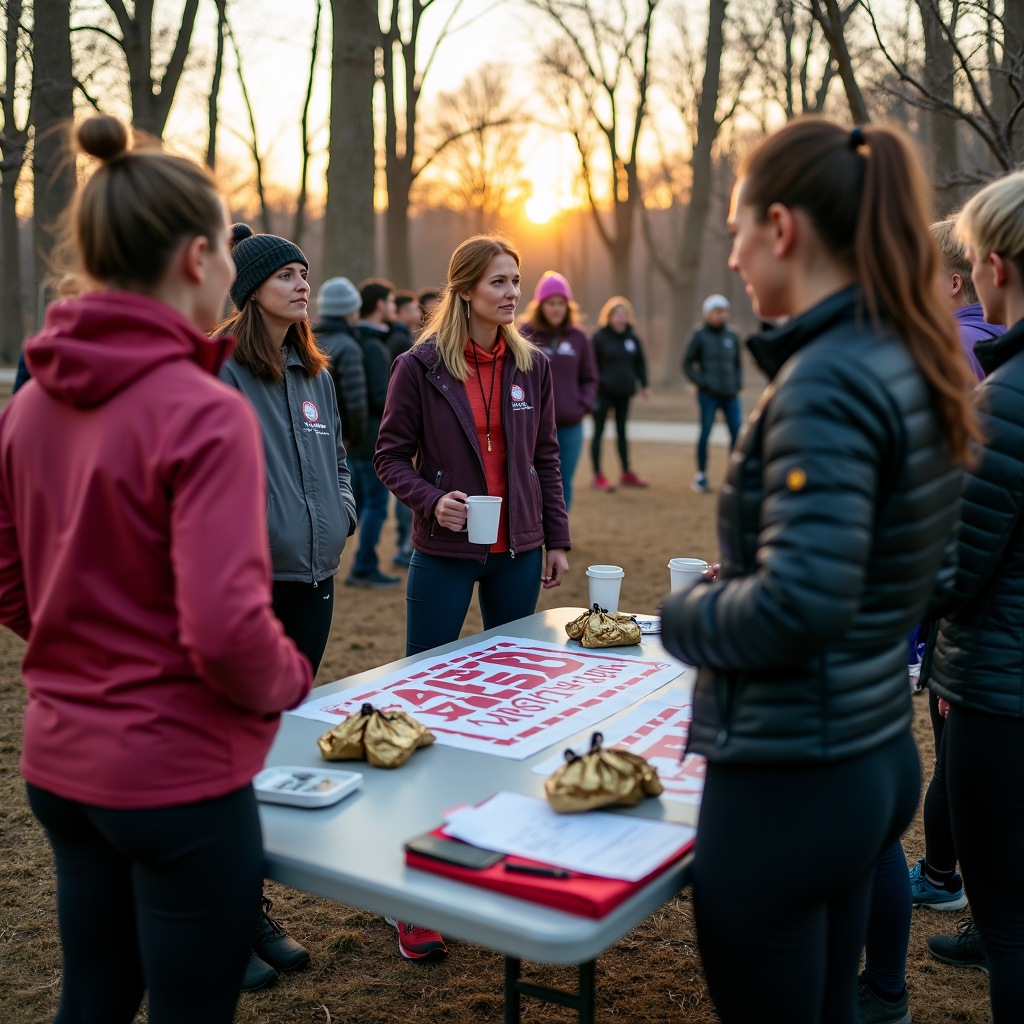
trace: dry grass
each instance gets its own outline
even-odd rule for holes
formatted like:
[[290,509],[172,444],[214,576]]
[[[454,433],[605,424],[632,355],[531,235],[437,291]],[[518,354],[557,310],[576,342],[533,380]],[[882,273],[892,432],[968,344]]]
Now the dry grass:
[[[501,1020],[503,965],[499,955],[465,943],[451,942],[448,960],[436,965],[414,965],[398,957],[394,933],[381,918],[269,883],[276,913],[313,954],[313,965],[263,993],[241,997],[236,1020],[248,1024],[299,1022],[382,1024],[409,1020],[465,1022]],[[569,580],[561,589],[542,593],[541,607],[586,604],[585,565],[614,560],[626,568],[622,608],[651,612],[668,585],[667,558],[677,555],[715,556],[714,496],[695,495],[688,488],[693,469],[691,452],[669,444],[636,447],[636,469],[654,483],[650,490],[599,494],[584,486],[590,478],[584,463],[572,523],[575,542]],[[18,673],[23,644],[6,631],[0,633],[0,1021],[26,1024],[53,1019],[59,996],[61,961],[55,914],[55,885],[49,849],[26,804],[17,768],[24,694]],[[704,987],[689,900],[686,895],[670,902],[598,960],[598,1020],[636,1022],[713,1021],[715,1017]],[[351,591],[338,590],[335,625],[318,681],[324,682],[400,657],[404,647],[404,592]],[[930,958],[924,945],[928,935],[953,929],[958,915],[919,911],[915,916],[908,967],[912,1011],[918,1024],[989,1021],[986,976],[941,965]],[[568,988],[575,984],[572,969],[525,964],[529,976]],[[525,1021],[573,1021],[572,1012],[524,1000]],[[918,700],[915,728],[924,763],[931,765],[932,747],[926,705]],[[910,859],[924,854],[920,818],[908,830],[905,849]],[[718,480],[724,468],[724,450],[712,449],[712,478]],[[381,552],[389,559],[394,544],[390,525]],[[466,626],[467,634],[481,628],[475,607]],[[612,447],[607,445],[606,468],[615,465]]]

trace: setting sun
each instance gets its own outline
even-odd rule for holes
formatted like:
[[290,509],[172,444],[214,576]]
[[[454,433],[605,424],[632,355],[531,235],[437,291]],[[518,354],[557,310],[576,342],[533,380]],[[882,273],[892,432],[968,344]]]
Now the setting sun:
[[538,195],[534,194],[525,202],[525,212],[530,221],[537,224],[547,223],[557,212],[557,203],[552,195]]

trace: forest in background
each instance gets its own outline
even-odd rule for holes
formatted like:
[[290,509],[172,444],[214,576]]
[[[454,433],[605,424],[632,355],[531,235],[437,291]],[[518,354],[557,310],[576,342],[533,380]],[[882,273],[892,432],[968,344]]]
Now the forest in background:
[[[328,276],[385,274],[401,288],[442,283],[448,253],[466,234],[500,229],[522,246],[526,296],[544,269],[565,272],[591,322],[608,294],[629,295],[663,382],[678,380],[679,354],[706,292],[722,291],[735,300],[739,325],[753,327],[742,291],[726,269],[725,208],[741,157],[767,131],[802,113],[823,113],[852,125],[885,118],[902,124],[922,145],[935,189],[938,217],[956,209],[979,184],[1024,164],[1024,0],[325,0],[294,0],[288,9],[310,17],[301,61],[289,50],[287,76],[304,87],[288,117],[297,129],[289,182],[268,171],[268,156],[281,139],[269,137],[266,108],[254,95],[265,75],[280,71],[253,59],[252,39],[275,28],[258,20],[267,12],[252,0],[3,0],[0,4],[4,53],[0,109],[0,362],[11,363],[51,297],[60,217],[87,162],[69,155],[67,124],[96,110],[123,115],[135,129],[214,166],[235,217],[295,239],[309,254],[314,285]],[[500,19],[501,33],[518,32],[530,58],[510,64],[465,51],[466,77],[451,90],[431,90],[432,78],[466,32]],[[188,109],[194,131],[167,133],[173,112]],[[327,116],[315,123],[321,91]]]

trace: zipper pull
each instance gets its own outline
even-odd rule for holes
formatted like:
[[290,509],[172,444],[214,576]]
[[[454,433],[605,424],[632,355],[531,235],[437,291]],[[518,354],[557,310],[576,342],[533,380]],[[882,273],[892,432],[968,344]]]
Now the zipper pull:
[[316,589],[318,588],[318,583],[315,579],[313,582],[313,588]]

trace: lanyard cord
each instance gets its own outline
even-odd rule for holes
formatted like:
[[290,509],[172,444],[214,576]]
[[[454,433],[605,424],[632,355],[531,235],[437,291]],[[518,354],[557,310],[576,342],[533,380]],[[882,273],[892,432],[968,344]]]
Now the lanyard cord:
[[485,409],[486,425],[486,437],[487,451],[492,452],[490,433],[490,418],[493,395],[494,379],[496,374],[497,358],[492,363],[492,371],[489,394],[485,397],[480,374],[480,365],[478,355],[478,348],[475,342],[471,342],[473,346],[473,352],[478,384]]

